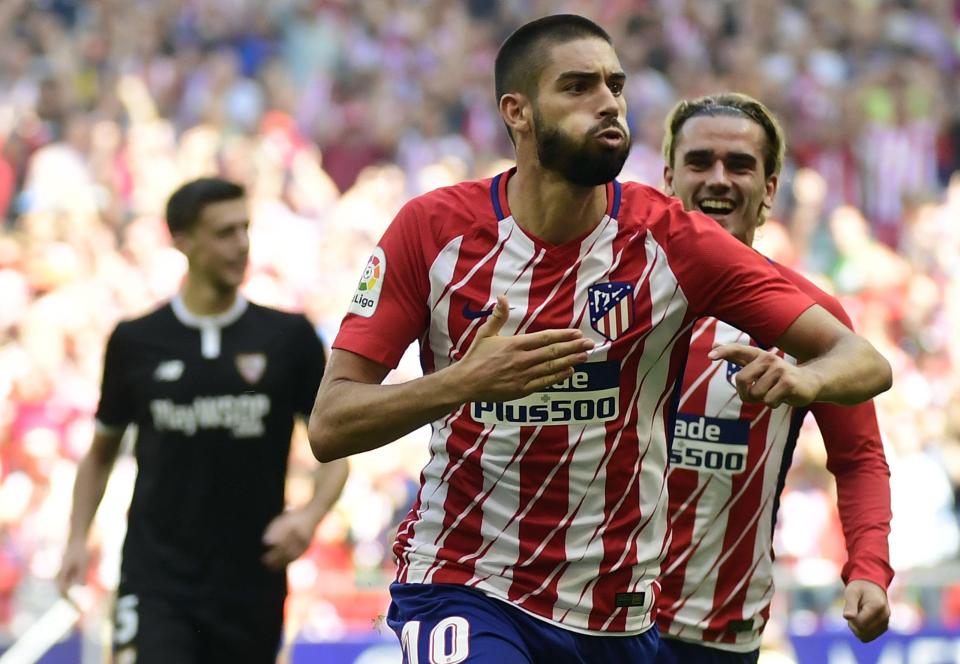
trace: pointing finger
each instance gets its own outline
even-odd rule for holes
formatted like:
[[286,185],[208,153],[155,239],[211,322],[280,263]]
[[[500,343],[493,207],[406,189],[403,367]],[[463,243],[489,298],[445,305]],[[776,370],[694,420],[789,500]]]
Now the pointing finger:
[[732,362],[740,366],[745,366],[765,352],[758,347],[732,343],[719,345],[715,347],[708,353],[708,357],[712,360],[717,360],[724,359]]

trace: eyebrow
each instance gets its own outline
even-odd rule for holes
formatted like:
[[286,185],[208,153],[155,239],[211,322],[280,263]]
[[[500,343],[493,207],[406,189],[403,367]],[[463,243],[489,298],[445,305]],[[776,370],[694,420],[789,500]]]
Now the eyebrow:
[[[688,163],[694,161],[711,158],[715,155],[714,150],[704,149],[696,149],[685,152],[683,156],[683,162]],[[724,160],[753,165],[759,162],[752,154],[741,152],[731,152],[726,155]]]
[[[592,71],[588,71],[568,70],[557,75],[557,82],[563,82],[567,80],[588,80],[592,82],[599,80],[601,76],[598,72]],[[626,80],[626,74],[622,71],[611,73],[609,78],[621,83]]]

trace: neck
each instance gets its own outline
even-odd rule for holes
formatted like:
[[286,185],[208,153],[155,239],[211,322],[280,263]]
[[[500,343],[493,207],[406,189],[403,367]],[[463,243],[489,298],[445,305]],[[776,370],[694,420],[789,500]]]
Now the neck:
[[237,288],[230,288],[225,290],[216,288],[211,284],[188,276],[181,290],[181,296],[184,304],[191,313],[197,316],[213,316],[221,314],[230,309],[236,301],[237,295]]
[[535,237],[554,245],[562,244],[585,234],[598,224],[607,209],[606,185],[587,187],[577,187],[555,172],[543,169],[538,163],[525,166],[518,158],[518,170],[507,184],[507,199],[513,217],[520,227]]

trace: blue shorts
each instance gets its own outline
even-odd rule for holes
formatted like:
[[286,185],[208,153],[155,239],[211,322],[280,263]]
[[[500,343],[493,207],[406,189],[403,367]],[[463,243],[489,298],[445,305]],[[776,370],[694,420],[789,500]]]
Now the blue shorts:
[[743,653],[728,651],[663,636],[660,640],[655,664],[757,664],[759,656],[759,650]]
[[458,664],[462,662],[500,664],[588,664],[598,662],[652,664],[657,651],[658,634],[655,626],[640,635],[626,636],[597,636],[574,632],[536,618],[507,603],[462,586],[443,584],[393,584],[390,589],[392,598],[386,621],[400,639],[404,664]]

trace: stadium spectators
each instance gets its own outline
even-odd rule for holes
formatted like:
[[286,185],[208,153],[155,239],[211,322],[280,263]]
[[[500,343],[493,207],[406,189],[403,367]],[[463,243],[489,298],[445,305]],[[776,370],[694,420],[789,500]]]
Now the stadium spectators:
[[[957,36],[960,19],[946,2],[881,0],[865,3],[677,0],[503,3],[454,0],[347,2],[342,0],[83,2],[13,0],[0,11],[0,331],[0,633],[20,633],[43,605],[36,593],[53,595],[75,464],[89,441],[104,343],[116,320],[143,313],[175,291],[185,267],[162,226],[162,203],[177,184],[195,176],[217,173],[246,183],[253,204],[251,265],[244,293],[263,304],[306,310],[328,339],[332,339],[371,248],[399,207],[412,195],[441,185],[498,171],[510,148],[493,106],[492,64],[499,43],[516,26],[537,15],[570,10],[594,18],[611,31],[628,73],[628,110],[636,143],[622,178],[655,179],[663,113],[677,98],[736,88],[762,99],[782,119],[791,145],[777,206],[757,241],[765,253],[808,274],[840,298],[856,325],[894,364],[895,386],[876,401],[892,473],[895,522],[890,544],[901,582],[910,568],[958,557],[957,496],[960,491],[960,214],[960,134]],[[290,625],[305,625],[313,635],[369,627],[369,614],[385,605],[390,533],[412,498],[410,485],[426,455],[424,438],[412,434],[407,442],[352,460],[353,475],[338,508],[320,529],[314,549],[291,569]],[[784,573],[797,584],[839,583],[839,524],[827,513],[815,522],[810,506],[835,504],[814,426],[804,429],[787,487],[777,543]],[[102,557],[90,581],[102,588],[115,587],[120,534],[100,529]],[[132,473],[119,472],[97,521],[119,523]],[[408,378],[418,374],[413,355],[398,370]],[[918,552],[916,528],[930,544]],[[929,525],[909,517],[922,511]]]

